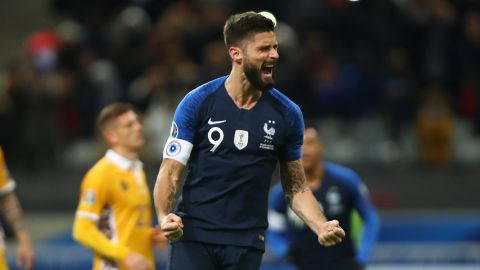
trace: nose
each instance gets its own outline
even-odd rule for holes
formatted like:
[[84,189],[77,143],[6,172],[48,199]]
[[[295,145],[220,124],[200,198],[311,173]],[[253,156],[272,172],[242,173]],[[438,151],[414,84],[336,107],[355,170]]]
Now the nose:
[[272,59],[277,60],[279,58],[279,54],[277,48],[272,48],[270,51],[270,55],[268,56]]
[[141,122],[137,122],[136,125],[136,130],[143,131],[143,124]]

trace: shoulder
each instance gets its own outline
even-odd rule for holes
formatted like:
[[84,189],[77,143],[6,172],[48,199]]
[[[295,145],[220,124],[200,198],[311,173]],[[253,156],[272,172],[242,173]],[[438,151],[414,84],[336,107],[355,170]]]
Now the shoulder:
[[199,104],[209,96],[215,92],[224,82],[226,80],[227,76],[223,76],[218,78],[201,85],[187,93],[184,98],[184,101],[191,102],[195,102],[193,103]]
[[302,115],[300,107],[294,102],[284,94],[282,93],[278,90],[274,88],[273,89],[268,92],[268,93],[272,98],[275,102],[279,109],[288,116],[300,116]]
[[115,166],[111,163],[107,161],[108,160],[104,157],[103,157],[94,164],[88,171],[85,175],[84,179],[83,180],[83,184],[90,185],[94,184],[95,185],[100,185],[106,179],[108,179],[110,174],[115,170]]
[[326,172],[332,176],[335,180],[346,186],[350,188],[356,189],[360,186],[361,182],[360,178],[359,177],[356,172],[355,172],[351,169],[341,165],[329,162],[324,162],[324,167]]

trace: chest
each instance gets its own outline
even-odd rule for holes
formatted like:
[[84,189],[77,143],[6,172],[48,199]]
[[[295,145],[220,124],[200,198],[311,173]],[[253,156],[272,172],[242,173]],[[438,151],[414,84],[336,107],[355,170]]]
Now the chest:
[[353,199],[348,190],[347,190],[341,185],[327,181],[326,181],[319,190],[315,191],[314,195],[321,206],[326,216],[332,218],[339,218],[347,213],[349,215],[352,207]]
[[124,207],[136,207],[139,205],[149,204],[149,190],[146,181],[145,176],[143,172],[138,172],[136,173],[130,172],[128,173],[117,173],[114,178],[114,181],[112,181],[111,193],[111,197],[113,205],[118,205]]
[[197,130],[198,145],[204,150],[211,153],[240,152],[249,153],[254,152],[277,153],[285,140],[288,129],[288,124],[284,119],[283,115],[267,102],[261,100],[250,110],[239,109],[234,105],[232,101],[218,99],[212,101],[201,111],[201,115]]

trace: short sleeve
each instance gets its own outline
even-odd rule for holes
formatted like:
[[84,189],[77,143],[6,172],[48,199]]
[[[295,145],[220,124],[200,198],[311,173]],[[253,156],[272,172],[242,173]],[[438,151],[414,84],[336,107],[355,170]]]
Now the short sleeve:
[[287,122],[290,124],[288,129],[285,143],[280,154],[280,161],[288,161],[297,160],[301,158],[301,147],[303,143],[304,129],[304,124],[302,112],[298,106],[293,103],[291,108],[287,115]]
[[163,154],[163,158],[174,159],[185,165],[188,162],[195,138],[196,132],[198,114],[203,98],[198,92],[194,90],[185,96],[183,100],[178,105],[175,112],[169,137],[166,142]]
[[83,180],[81,187],[80,195],[80,199],[77,211],[75,216],[86,218],[94,221],[98,221],[100,215],[104,207],[108,202],[108,187],[105,183],[103,173],[97,173],[94,171],[90,171]]

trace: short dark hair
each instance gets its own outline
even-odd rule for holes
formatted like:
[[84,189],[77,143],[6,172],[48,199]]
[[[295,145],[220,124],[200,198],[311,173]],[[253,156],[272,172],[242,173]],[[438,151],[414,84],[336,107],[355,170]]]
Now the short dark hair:
[[97,120],[97,126],[102,133],[103,133],[106,127],[114,120],[118,117],[130,111],[137,113],[135,109],[132,104],[126,103],[113,103],[103,108],[98,115]]
[[264,32],[274,31],[274,25],[273,21],[258,13],[252,11],[248,11],[243,13],[235,14],[229,17],[225,23],[223,32],[225,45],[229,48],[234,45],[236,45],[243,40],[253,34]]

